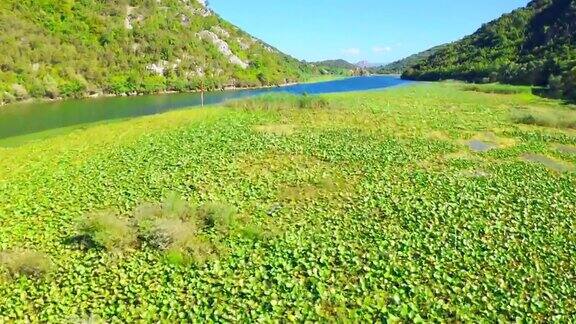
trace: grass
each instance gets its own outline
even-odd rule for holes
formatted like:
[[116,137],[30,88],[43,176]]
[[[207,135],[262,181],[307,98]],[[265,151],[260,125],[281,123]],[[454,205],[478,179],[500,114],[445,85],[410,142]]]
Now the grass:
[[479,92],[493,94],[528,94],[532,92],[532,88],[528,86],[517,86],[504,84],[494,83],[489,84],[471,84],[463,86],[463,90],[468,91]]
[[[465,91],[461,83],[424,83],[385,91],[334,94],[320,97],[327,105],[300,107],[298,98],[266,98],[238,104],[239,109],[220,107],[174,112],[88,128],[14,148],[0,148],[0,249],[44,251],[54,265],[51,276],[9,278],[0,282],[0,321],[44,322],[93,317],[112,322],[243,321],[427,321],[493,322],[498,321],[570,322],[576,309],[574,226],[576,222],[576,157],[570,149],[576,146],[574,129],[518,124],[509,116],[521,106],[553,112],[571,109],[556,101],[543,99],[526,92],[506,94]],[[78,233],[77,224],[84,215],[110,209],[138,238],[123,254],[105,249],[80,249],[64,242]],[[491,150],[475,152],[466,145],[472,139],[494,144]],[[163,245],[150,243],[151,238],[162,238]],[[147,226],[134,220],[148,218]]]
[[49,273],[53,267],[53,266],[49,258],[43,253],[31,250],[21,249],[15,249],[17,250],[8,251],[0,253],[0,264],[5,269],[6,269],[11,276],[22,276],[39,278]]
[[555,109],[536,107],[529,107],[525,108],[513,110],[512,115],[513,121],[519,124],[534,125],[546,127],[576,129],[576,110],[559,107]]
[[324,98],[320,96],[285,94],[271,94],[267,95],[264,95],[252,98],[233,100],[226,102],[225,106],[230,108],[250,110],[251,109],[261,110],[296,109],[317,109],[326,108],[329,106],[329,102]]
[[108,250],[121,250],[134,245],[136,238],[135,233],[130,226],[129,221],[120,217],[114,211],[101,211],[88,214],[78,222],[78,231],[81,236],[87,238],[89,245],[93,245],[104,248]]

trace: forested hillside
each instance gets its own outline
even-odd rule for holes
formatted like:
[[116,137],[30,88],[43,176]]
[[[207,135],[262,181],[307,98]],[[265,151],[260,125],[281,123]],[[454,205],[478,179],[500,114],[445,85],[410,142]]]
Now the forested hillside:
[[313,63],[314,65],[322,67],[330,68],[345,69],[352,70],[356,68],[357,68],[357,66],[345,60],[341,59],[338,59],[334,60],[329,60],[321,61]]
[[371,69],[372,72],[378,74],[400,74],[404,72],[408,68],[415,65],[424,60],[428,58],[447,45],[440,45],[424,51],[386,65]]
[[315,71],[312,73],[323,75],[336,75],[345,76],[354,75],[354,72],[357,68],[357,66],[343,59],[337,59],[333,60],[327,60],[310,63]]
[[424,61],[407,70],[402,77],[409,79],[426,80],[457,79],[478,82],[492,82],[496,81],[517,84],[548,86],[552,94],[576,99],[576,0],[535,0],[530,2],[526,8],[519,9],[483,26],[475,33],[442,49]]
[[210,89],[232,86],[242,87],[280,84],[299,79],[307,66],[256,39],[222,19],[208,8],[203,0],[116,0],[112,1],[86,0],[1,0],[0,8],[0,103],[39,97],[60,98],[107,94],[127,94],[193,90],[202,87]]

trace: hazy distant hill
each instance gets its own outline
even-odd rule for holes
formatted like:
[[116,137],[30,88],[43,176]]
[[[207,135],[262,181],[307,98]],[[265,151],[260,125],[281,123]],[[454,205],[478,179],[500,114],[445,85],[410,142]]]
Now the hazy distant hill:
[[351,69],[355,69],[357,67],[355,65],[345,60],[341,59],[337,59],[335,60],[329,60],[321,61],[313,63],[314,65],[319,66],[330,68],[335,68],[351,70]]
[[400,74],[410,67],[426,59],[437,52],[439,50],[443,48],[448,45],[441,45],[432,48],[428,50],[415,54],[405,58],[386,65],[375,68],[373,70],[374,73],[383,74]]
[[221,18],[207,7],[204,0],[105,1],[97,0],[69,1],[1,0],[0,5],[0,103],[35,97],[79,97],[104,93],[152,93],[171,90],[176,91],[233,86],[255,86],[279,84],[299,79],[307,66],[246,33]]
[[576,0],[534,0],[529,3],[527,7],[519,9],[483,26],[475,33],[438,51],[425,60],[406,71],[402,77],[409,79],[426,80],[457,79],[479,82],[488,82],[497,81],[509,83],[549,86],[551,93],[576,99]]

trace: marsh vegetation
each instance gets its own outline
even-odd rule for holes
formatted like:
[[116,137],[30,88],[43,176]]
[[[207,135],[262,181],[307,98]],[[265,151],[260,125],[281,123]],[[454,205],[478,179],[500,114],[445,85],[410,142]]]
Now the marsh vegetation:
[[[402,320],[511,321],[523,319],[569,321],[576,310],[575,258],[576,184],[575,130],[555,125],[517,123],[511,116],[521,106],[552,114],[570,111],[563,103],[533,96],[530,92],[488,93],[468,90],[464,84],[449,82],[402,87],[391,90],[328,95],[319,97],[259,98],[218,107],[181,111],[90,127],[17,147],[0,149],[0,243],[5,280],[0,281],[0,320],[52,321],[92,317],[112,321],[273,321],[277,320],[352,321]],[[484,143],[491,149],[469,147],[470,140]],[[46,259],[54,266],[45,272]],[[86,240],[70,240],[81,235]]]

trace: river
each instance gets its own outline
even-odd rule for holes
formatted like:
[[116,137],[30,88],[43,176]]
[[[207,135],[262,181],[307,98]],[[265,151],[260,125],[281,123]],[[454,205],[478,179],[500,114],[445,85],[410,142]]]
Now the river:
[[[200,93],[180,93],[131,97],[114,97],[46,102],[20,103],[0,108],[0,139],[4,139],[62,128],[92,123],[161,113],[167,111],[192,107],[201,105]],[[205,94],[205,104],[209,105],[221,103],[230,100],[270,93],[286,92],[296,94],[319,94],[380,89],[401,85],[409,82],[393,76],[368,76],[366,77],[356,77],[332,81],[259,89],[224,91],[209,92]]]

